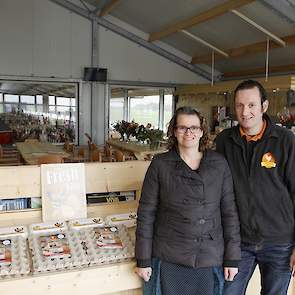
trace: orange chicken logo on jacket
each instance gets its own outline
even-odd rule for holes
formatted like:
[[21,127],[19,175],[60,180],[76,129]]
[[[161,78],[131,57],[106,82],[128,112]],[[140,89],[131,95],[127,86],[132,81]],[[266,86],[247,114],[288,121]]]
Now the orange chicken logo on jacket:
[[269,153],[265,153],[262,158],[261,165],[263,167],[268,168],[272,168],[276,167],[276,162],[275,158],[272,153],[268,152]]

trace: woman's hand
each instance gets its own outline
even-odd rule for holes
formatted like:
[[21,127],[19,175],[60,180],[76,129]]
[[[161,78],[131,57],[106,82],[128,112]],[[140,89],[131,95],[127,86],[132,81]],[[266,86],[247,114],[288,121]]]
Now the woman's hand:
[[295,250],[293,250],[293,252],[290,258],[290,268],[293,278],[295,275]]
[[230,267],[224,267],[224,279],[227,281],[233,281],[234,278],[238,272],[238,268]]
[[139,276],[146,282],[148,282],[150,279],[152,272],[152,268],[150,267],[142,268],[136,267],[135,272]]

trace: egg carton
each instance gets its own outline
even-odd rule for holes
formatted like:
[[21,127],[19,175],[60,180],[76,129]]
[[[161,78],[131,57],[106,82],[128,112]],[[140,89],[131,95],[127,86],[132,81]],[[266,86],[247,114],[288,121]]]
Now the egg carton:
[[32,253],[33,269],[33,273],[37,273],[70,269],[81,267],[89,265],[89,261],[82,246],[75,233],[69,231],[65,222],[54,223],[38,224],[31,225],[30,230],[29,243]]
[[124,225],[129,228],[130,227],[135,227],[137,223],[137,213],[135,212],[130,212],[128,213],[120,214],[110,215],[105,218],[105,222],[110,226]]
[[23,226],[19,227],[0,228],[0,278],[3,279],[13,277],[17,277],[27,275],[30,271],[30,265],[28,249],[27,241],[26,239],[28,234],[27,229]]
[[102,217],[94,217],[96,218],[91,218],[75,219],[68,221],[68,225],[71,230],[78,230],[100,226],[104,226],[105,224],[105,223]]
[[128,260],[134,257],[134,246],[131,239],[127,229],[125,226],[121,225],[122,226],[100,226],[84,228],[76,231],[77,236],[78,236],[85,253],[88,257],[91,265],[95,265],[111,263],[115,263],[123,261]]
[[60,232],[65,231],[68,229],[66,222],[62,221],[54,221],[56,222],[39,223],[31,224],[29,228],[29,234],[32,235],[37,235],[41,233],[57,232],[60,231]]

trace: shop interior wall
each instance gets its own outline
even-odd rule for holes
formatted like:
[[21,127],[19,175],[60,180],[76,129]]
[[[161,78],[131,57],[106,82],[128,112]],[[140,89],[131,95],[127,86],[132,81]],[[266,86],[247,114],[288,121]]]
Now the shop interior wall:
[[[287,90],[281,90],[279,91],[274,91],[276,92],[271,91],[267,92],[267,97],[269,101],[269,105],[267,113],[271,118],[277,122],[278,120],[278,113],[282,113],[282,112],[287,105]],[[232,114],[234,114],[234,97],[233,93],[229,93],[228,96],[228,102],[227,106],[229,107],[231,115]]]
[[195,108],[207,119],[208,125],[211,129],[212,121],[212,107],[217,106],[223,106],[227,105],[226,97],[222,94],[213,93],[201,94],[196,94],[190,93],[192,94],[182,95],[180,96],[176,105],[177,108],[183,106],[191,106]]
[[[0,33],[1,37],[0,56],[0,76],[19,77],[32,77],[32,79],[43,79],[49,82],[51,78],[72,79],[83,79],[83,67],[91,66],[91,22],[84,18],[48,0],[1,0],[0,19]],[[99,26],[97,40],[97,46],[98,66],[108,68],[109,79],[131,81],[177,83],[205,83],[204,79],[193,73],[122,37]],[[81,100],[85,99],[85,103],[80,103],[80,112],[79,117],[81,123],[80,138],[81,144],[86,140],[84,132],[99,134],[100,130],[93,132],[89,129],[98,124],[91,124],[89,117],[89,104],[90,83],[82,83],[80,95]],[[94,92],[92,99],[100,101],[95,105],[101,105],[101,100],[107,101],[107,97],[99,97],[102,92]],[[95,110],[97,116],[103,117],[107,116],[102,108]],[[73,3],[85,9],[79,1],[72,0]]]
[[[217,106],[224,106],[228,107],[229,113],[231,117],[235,118],[234,113],[234,97],[233,92],[228,92],[226,93],[218,93],[196,94],[192,93],[179,96],[177,107],[186,106],[192,106],[199,110],[206,118],[208,120],[209,126],[212,126],[212,107]],[[282,113],[284,109],[287,105],[287,90],[279,90],[281,91],[269,92],[268,91],[267,95],[269,102],[269,107],[267,113],[273,119],[278,122],[278,113]],[[288,108],[293,112],[294,107]]]

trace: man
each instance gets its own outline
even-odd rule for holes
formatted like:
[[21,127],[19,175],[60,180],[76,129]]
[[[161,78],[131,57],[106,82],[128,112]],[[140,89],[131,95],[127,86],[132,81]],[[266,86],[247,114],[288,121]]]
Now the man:
[[245,293],[249,281],[257,264],[259,265],[261,277],[261,295],[280,295],[287,294],[291,274],[294,274],[295,264],[295,254],[292,254],[295,237],[295,223],[294,219],[295,209],[295,137],[289,130],[275,125],[265,113],[269,104],[265,90],[259,82],[252,80],[248,80],[239,84],[235,91],[235,111],[239,125],[223,131],[216,139],[216,149],[227,158],[233,177],[237,204],[241,223],[242,253],[242,259],[239,265],[239,272],[233,281],[225,283],[225,295],[241,295]]

